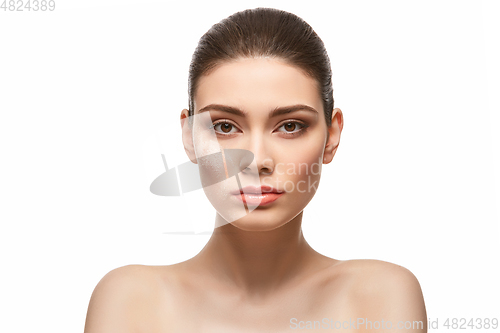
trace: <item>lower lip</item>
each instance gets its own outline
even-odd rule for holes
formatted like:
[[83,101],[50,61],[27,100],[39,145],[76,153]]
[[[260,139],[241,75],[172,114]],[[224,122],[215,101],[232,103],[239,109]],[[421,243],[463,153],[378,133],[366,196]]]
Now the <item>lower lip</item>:
[[269,204],[273,202],[283,195],[283,193],[264,193],[260,194],[239,194],[233,195],[243,202],[249,205],[256,206],[261,206]]

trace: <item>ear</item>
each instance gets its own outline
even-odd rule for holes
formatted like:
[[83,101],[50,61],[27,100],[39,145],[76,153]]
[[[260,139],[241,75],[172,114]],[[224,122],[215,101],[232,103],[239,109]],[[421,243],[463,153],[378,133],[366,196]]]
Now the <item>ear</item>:
[[327,164],[331,162],[337,150],[339,144],[340,138],[341,133],[343,128],[343,116],[342,112],[339,108],[335,108],[332,113],[332,117],[331,124],[328,128],[328,134],[326,142],[325,147],[323,158],[323,163]]
[[193,163],[197,164],[197,161],[193,143],[192,128],[192,124],[189,123],[189,112],[186,108],[181,111],[180,119],[182,131],[182,139],[185,151],[189,158]]

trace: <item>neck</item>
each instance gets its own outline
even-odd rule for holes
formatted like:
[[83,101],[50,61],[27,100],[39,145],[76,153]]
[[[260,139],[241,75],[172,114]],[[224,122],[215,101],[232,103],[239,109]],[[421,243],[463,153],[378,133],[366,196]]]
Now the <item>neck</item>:
[[[281,227],[268,231],[246,231],[238,228],[229,223],[215,229],[210,239],[206,245],[193,261],[200,269],[208,269],[215,278],[229,287],[234,287],[249,294],[265,294],[284,284],[293,282],[291,278],[297,278],[303,274],[307,274],[318,261],[326,258],[312,249],[304,238],[301,227],[303,212]],[[217,214],[217,219],[223,218]]]

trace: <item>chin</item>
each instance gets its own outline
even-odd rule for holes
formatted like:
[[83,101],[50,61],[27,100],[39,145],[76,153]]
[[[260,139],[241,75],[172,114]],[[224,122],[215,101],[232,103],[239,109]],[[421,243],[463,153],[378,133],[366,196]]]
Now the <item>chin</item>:
[[241,230],[246,231],[270,231],[278,228],[282,226],[288,222],[278,223],[268,223],[261,221],[243,222],[239,220],[231,223],[232,225]]
[[285,225],[292,220],[296,216],[301,212],[297,212],[294,216],[289,214],[289,212],[286,214],[275,212],[266,211],[266,209],[261,209],[257,208],[257,209],[251,212],[247,215],[230,223],[235,227],[241,230],[246,231],[271,231],[279,228]]

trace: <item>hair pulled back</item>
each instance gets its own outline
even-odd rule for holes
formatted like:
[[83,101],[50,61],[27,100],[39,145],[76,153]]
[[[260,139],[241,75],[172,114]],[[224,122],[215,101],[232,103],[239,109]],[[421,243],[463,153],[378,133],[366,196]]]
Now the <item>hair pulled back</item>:
[[226,18],[214,25],[201,37],[193,55],[189,71],[188,93],[189,97],[189,115],[194,115],[194,97],[200,77],[206,75],[224,62],[241,58],[266,57],[278,58],[301,69],[304,73],[317,81],[321,96],[327,125],[330,126],[334,101],[333,97],[332,76],[330,61],[323,42],[310,25],[302,19],[292,13],[272,8],[256,8],[238,12]]

